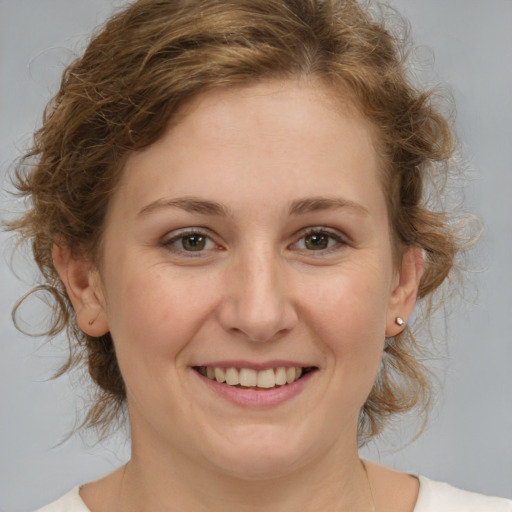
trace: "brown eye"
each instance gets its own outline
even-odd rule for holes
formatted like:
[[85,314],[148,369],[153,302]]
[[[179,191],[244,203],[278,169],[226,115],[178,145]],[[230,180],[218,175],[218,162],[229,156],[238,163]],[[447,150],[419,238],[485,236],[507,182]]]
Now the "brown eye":
[[162,242],[163,246],[176,254],[184,256],[193,256],[191,255],[199,256],[207,253],[217,248],[215,242],[207,234],[200,232],[191,231],[187,232],[182,232],[177,234],[173,237]]
[[204,249],[207,241],[207,237],[199,234],[192,234],[181,237],[181,244],[183,249],[187,251],[200,251]]
[[340,250],[347,246],[343,236],[337,232],[321,228],[317,229],[313,228],[306,231],[290,248],[308,253],[317,252],[319,256],[326,256],[334,251]]
[[330,245],[330,241],[332,241],[332,237],[324,233],[312,233],[305,236],[304,239],[305,248],[309,250],[322,250],[327,249]]

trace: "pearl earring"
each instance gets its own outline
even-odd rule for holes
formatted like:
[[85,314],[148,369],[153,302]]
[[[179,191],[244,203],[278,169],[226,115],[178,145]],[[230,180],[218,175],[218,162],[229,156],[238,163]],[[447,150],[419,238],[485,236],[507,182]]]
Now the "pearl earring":
[[404,319],[400,317],[396,317],[395,319],[395,323],[399,326],[403,326],[405,323]]

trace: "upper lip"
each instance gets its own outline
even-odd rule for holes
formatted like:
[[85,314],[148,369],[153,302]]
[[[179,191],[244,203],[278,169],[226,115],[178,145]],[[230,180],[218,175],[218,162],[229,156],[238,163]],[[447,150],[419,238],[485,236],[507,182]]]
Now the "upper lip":
[[285,367],[286,368],[291,367],[312,368],[316,365],[296,361],[286,360],[271,360],[263,362],[258,362],[243,360],[220,360],[218,361],[209,361],[198,364],[194,364],[193,367],[206,367],[229,368],[247,368],[259,371],[271,368]]

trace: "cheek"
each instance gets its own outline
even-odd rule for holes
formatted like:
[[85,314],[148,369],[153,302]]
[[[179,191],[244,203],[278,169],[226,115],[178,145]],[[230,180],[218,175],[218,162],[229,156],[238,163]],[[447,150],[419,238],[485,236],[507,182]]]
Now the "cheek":
[[371,391],[380,367],[385,336],[387,304],[387,282],[381,277],[384,271],[374,273],[358,271],[354,264],[347,272],[338,273],[319,283],[314,292],[309,294],[307,322],[317,346],[324,352],[326,364],[326,374],[330,383],[325,395],[330,406],[326,423],[338,426],[346,424],[348,418],[352,426],[359,416],[359,412]]
[[193,282],[182,275],[178,276],[165,269],[156,268],[140,272],[130,272],[122,271],[123,279],[120,286],[109,297],[108,317],[112,335],[120,358],[128,351],[132,357],[139,356],[144,359],[156,354],[167,358],[175,358],[186,345],[200,327],[204,318],[208,315],[214,299],[206,286],[199,287]]
[[337,366],[343,365],[350,372],[353,368],[359,371],[370,368],[373,372],[378,366],[385,337],[388,300],[388,284],[381,276],[383,272],[376,269],[374,273],[370,272],[358,272],[356,268],[347,269],[343,272],[329,276],[315,287],[308,286],[309,306],[304,308],[307,321],[326,350],[334,359]]
[[324,275],[321,279],[304,280],[301,295],[304,297],[317,318],[322,319],[319,324],[337,325],[340,330],[340,334],[352,332],[362,333],[376,329],[385,333],[387,310],[390,297],[390,284],[386,278],[386,272],[381,268],[372,268],[371,272],[367,268],[363,271],[354,265],[344,267],[341,271]]

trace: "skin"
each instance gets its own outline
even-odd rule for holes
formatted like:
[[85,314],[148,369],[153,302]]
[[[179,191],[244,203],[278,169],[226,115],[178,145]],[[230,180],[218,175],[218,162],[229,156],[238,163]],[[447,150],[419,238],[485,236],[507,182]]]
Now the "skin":
[[[124,469],[81,489],[81,496],[92,512],[119,510],[263,510],[372,510],[368,483],[357,452],[357,419],[378,372],[385,336],[395,336],[402,328],[395,323],[396,316],[407,318],[413,309],[423,264],[419,248],[406,249],[401,262],[394,261],[374,130],[349,103],[333,99],[328,89],[315,82],[274,81],[241,88],[220,89],[200,95],[184,108],[182,117],[154,145],[128,157],[121,182],[112,197],[106,220],[101,271],[84,259],[73,259],[65,247],[54,247],[55,262],[77,313],[80,328],[95,337],[111,331],[126,387],[132,434],[132,459]],[[261,407],[236,405],[213,391],[193,367],[211,362],[237,360],[261,365],[274,360],[292,361],[316,368],[299,393],[277,405]],[[378,511],[412,511],[418,490],[417,479],[368,463],[368,472]],[[190,228],[208,238],[202,251],[186,251]],[[311,247],[311,230],[327,244],[326,248]]]

